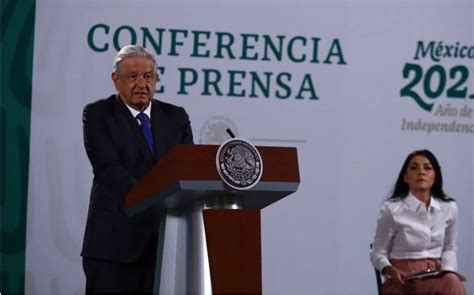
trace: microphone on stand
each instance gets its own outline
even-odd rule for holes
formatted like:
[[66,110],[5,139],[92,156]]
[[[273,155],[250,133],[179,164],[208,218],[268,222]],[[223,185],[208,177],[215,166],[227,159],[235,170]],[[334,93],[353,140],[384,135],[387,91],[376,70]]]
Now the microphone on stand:
[[232,137],[230,138],[235,138],[235,136],[233,132],[228,128],[226,129],[227,133]]

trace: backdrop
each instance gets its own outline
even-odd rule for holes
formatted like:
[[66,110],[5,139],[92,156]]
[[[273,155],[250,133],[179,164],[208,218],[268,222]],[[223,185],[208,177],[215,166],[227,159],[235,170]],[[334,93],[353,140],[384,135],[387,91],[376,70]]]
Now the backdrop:
[[113,59],[119,48],[130,43],[144,46],[157,55],[161,76],[156,95],[158,99],[185,107],[190,116],[196,143],[218,144],[228,139],[225,127],[258,146],[294,146],[298,149],[301,183],[297,192],[262,211],[263,290],[265,294],[376,294],[376,283],[369,257],[369,245],[372,241],[379,207],[388,196],[405,157],[414,149],[429,148],[440,159],[447,193],[456,199],[460,208],[459,271],[469,277],[466,285],[469,295],[474,292],[473,234],[474,66],[473,1],[225,1],[82,1],[78,0],[60,1],[36,0],[34,35],[29,174],[26,233],[25,292],[33,294],[81,294],[84,290],[84,278],[80,254],[92,179],[91,167],[84,150],[82,136],[82,109],[86,104],[115,92],[110,76]]

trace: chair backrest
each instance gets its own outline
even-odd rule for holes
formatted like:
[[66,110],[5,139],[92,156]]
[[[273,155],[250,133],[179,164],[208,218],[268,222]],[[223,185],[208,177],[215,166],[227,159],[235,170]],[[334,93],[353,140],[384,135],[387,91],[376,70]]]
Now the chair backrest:
[[[374,266],[375,278],[376,276],[377,290],[379,295],[381,295],[382,276],[380,271],[376,268]],[[373,247],[373,244],[370,244],[370,248],[372,251]]]

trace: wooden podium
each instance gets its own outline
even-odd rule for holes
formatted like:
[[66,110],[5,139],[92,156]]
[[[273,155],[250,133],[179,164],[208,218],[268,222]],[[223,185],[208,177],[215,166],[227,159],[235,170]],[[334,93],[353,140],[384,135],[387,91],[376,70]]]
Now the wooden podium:
[[[278,147],[257,147],[263,162],[263,174],[259,182],[249,190],[235,190],[226,185],[220,178],[216,166],[216,156],[219,146],[215,145],[177,145],[130,191],[125,200],[124,207],[128,215],[135,218],[142,216],[163,216],[164,212],[179,212],[185,226],[184,242],[185,248],[181,261],[185,264],[180,278],[176,278],[176,284],[186,286],[181,291],[187,294],[262,294],[260,218],[260,210],[296,191],[300,181],[296,148]],[[156,254],[163,255],[163,248],[168,241],[164,237],[164,221],[161,217],[160,236],[160,244]],[[162,259],[158,256],[156,268],[161,275]],[[155,280],[155,285],[159,286],[160,275]],[[155,286],[155,292],[160,291]]]

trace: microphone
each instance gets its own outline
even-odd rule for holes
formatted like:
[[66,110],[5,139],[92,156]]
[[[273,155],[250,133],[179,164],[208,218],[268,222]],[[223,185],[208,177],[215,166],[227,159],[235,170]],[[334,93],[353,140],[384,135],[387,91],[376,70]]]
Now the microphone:
[[228,128],[226,129],[227,133],[232,137],[230,138],[235,138],[235,136],[233,132]]

